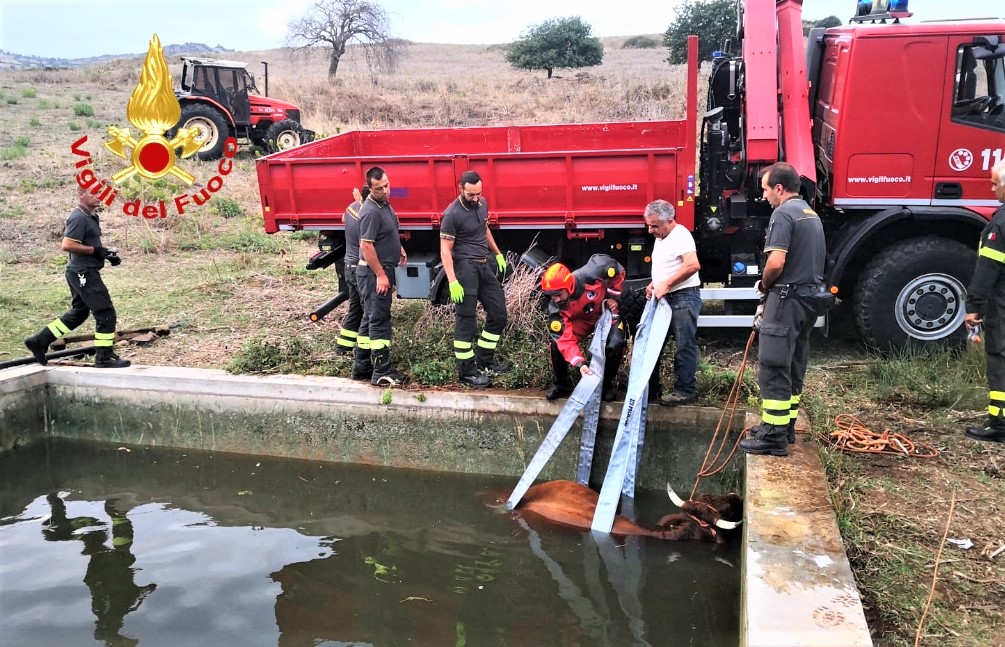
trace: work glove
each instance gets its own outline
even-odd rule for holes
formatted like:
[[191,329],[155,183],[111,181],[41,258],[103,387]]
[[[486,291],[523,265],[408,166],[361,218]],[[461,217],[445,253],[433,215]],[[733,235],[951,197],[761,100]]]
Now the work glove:
[[105,247],[95,246],[94,248],[93,255],[98,258],[102,260],[107,259],[111,255],[115,253],[111,250]]
[[118,255],[117,250],[107,250],[106,260],[113,266],[117,266],[121,264],[122,260]]
[[619,309],[618,304],[616,300],[612,298],[607,298],[604,303],[607,309],[611,312],[614,317],[618,317],[619,313]]
[[760,331],[763,322],[764,310],[765,305],[761,302],[756,308],[753,320],[752,327],[754,331]]
[[768,290],[764,288],[761,280],[757,280],[754,285],[754,288],[757,292],[760,300],[762,304],[766,301],[768,294]]
[[453,302],[458,304],[462,302],[464,298],[464,290],[462,285],[457,281],[448,282],[450,297]]
[[504,254],[500,253],[495,256],[495,257],[499,271],[504,274],[508,266],[506,259]]

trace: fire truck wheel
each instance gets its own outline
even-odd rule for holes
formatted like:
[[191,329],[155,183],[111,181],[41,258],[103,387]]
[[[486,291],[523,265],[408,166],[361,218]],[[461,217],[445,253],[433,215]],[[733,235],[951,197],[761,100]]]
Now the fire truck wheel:
[[229,129],[226,118],[217,110],[209,105],[198,103],[188,103],[183,105],[181,117],[179,121],[180,127],[188,128],[197,130],[196,140],[203,143],[197,154],[200,160],[215,160],[222,156],[225,142],[229,134]]
[[862,273],[854,297],[857,325],[866,343],[882,351],[894,351],[911,346],[926,346],[961,347],[965,342],[964,320],[966,289],[975,265],[975,252],[960,242],[933,236],[899,241],[875,256]]
[[288,119],[276,123],[270,126],[266,133],[266,144],[267,150],[271,153],[296,147],[306,142],[306,135],[301,123]]

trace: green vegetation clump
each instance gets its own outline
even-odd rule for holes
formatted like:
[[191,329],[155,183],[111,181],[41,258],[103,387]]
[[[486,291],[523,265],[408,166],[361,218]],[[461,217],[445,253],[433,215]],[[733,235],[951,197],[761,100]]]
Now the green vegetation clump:
[[24,98],[34,98],[37,96],[37,92],[33,87],[28,87],[21,90],[21,96]]
[[237,218],[245,215],[245,210],[238,201],[224,196],[215,196],[210,203],[210,209],[217,215],[226,219]]
[[29,121],[29,125],[33,127],[37,127],[41,125],[41,121],[36,117],[32,117]]
[[69,130],[75,132],[79,131],[82,127],[79,123],[75,122],[69,122],[68,125]]
[[85,103],[76,103],[73,107],[73,111],[75,116],[82,117],[90,117],[94,115],[93,107],[89,104]]

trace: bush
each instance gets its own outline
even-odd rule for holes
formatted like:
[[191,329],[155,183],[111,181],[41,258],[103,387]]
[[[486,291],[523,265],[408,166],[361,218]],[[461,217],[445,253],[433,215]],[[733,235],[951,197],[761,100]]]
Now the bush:
[[245,215],[245,211],[241,204],[235,200],[222,196],[215,196],[210,203],[210,207],[212,212],[226,219],[236,218]]
[[625,41],[621,49],[654,49],[659,46],[659,42],[654,38],[646,36],[633,36]]
[[35,98],[37,95],[37,91],[33,88],[29,87],[21,89],[21,96],[24,98]]
[[76,132],[80,130],[81,130],[81,126],[79,123],[73,122],[69,122],[68,127],[71,131]]
[[10,105],[14,105],[18,104],[19,99],[15,96],[10,96],[6,97],[6,103]]
[[89,104],[85,103],[76,103],[73,107],[73,111],[75,116],[82,117],[90,117],[94,115],[93,107]]
[[29,122],[29,126],[36,127],[41,125],[41,124],[40,120],[36,117],[32,117]]

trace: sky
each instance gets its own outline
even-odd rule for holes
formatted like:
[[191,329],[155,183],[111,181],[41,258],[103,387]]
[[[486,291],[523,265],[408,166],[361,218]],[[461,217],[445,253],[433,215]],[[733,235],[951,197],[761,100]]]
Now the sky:
[[[150,36],[156,32],[164,45],[194,42],[241,51],[269,49],[281,47],[289,20],[304,13],[313,0],[0,0],[0,49],[18,54],[58,58],[79,58],[109,54],[145,54]],[[675,18],[674,9],[680,0],[632,0],[629,10],[614,0],[378,0],[390,16],[392,35],[416,42],[471,44],[506,43],[517,39],[527,27],[555,17],[580,16],[598,36],[619,36],[663,32]],[[912,21],[944,18],[1005,17],[1005,3],[1000,0],[911,0]],[[853,13],[856,0],[803,0],[803,18],[817,20],[834,14],[845,23]]]

